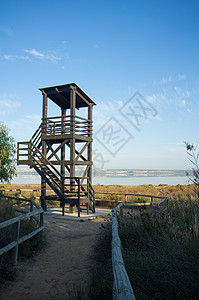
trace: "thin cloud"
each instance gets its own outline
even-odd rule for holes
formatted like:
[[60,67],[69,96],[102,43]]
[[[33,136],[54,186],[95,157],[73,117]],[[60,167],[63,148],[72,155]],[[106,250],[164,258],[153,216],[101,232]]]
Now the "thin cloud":
[[3,54],[3,59],[9,61],[24,60],[29,60],[30,62],[30,57],[29,56],[19,55],[9,55],[5,54],[4,56]]
[[181,100],[179,103],[180,106],[182,107],[186,106],[186,101],[185,100]]
[[0,56],[5,60],[10,61],[24,60],[32,62],[33,61],[36,59],[39,59],[45,61],[49,61],[55,63],[56,63],[61,60],[61,57],[59,57],[53,53],[49,51],[48,51],[45,53],[43,53],[33,48],[34,49],[25,49],[22,51],[28,54],[26,55],[6,54]]
[[172,76],[168,76],[170,77],[164,77],[160,79],[160,84],[166,84],[170,82],[172,82]]
[[179,81],[184,80],[186,79],[186,75],[184,74],[179,74],[177,77],[177,78]]
[[14,60],[14,56],[12,55],[3,55],[3,58],[6,60],[12,60],[10,61]]
[[4,97],[0,97],[0,115],[3,115],[12,113],[12,111],[17,110],[15,109],[21,106],[21,103],[18,101],[7,99],[9,98],[2,96]]
[[46,56],[42,53],[34,49],[28,50],[29,49],[24,49],[24,52],[28,53],[32,55],[40,58],[44,57]]
[[18,101],[4,100],[0,100],[0,107],[3,108],[7,108],[11,109],[11,108],[13,109],[20,106],[20,103]]
[[57,62],[57,61],[61,60],[61,58],[48,51],[47,54],[42,53],[38,51],[35,49],[27,50],[29,49],[24,49],[24,52],[31,54],[33,57],[44,60],[53,62]]
[[31,129],[33,131],[40,125],[41,121],[41,116],[36,114],[31,114],[33,115],[23,116],[25,117],[17,120],[13,120],[13,124],[20,127],[24,127],[25,125],[26,129],[30,130]]

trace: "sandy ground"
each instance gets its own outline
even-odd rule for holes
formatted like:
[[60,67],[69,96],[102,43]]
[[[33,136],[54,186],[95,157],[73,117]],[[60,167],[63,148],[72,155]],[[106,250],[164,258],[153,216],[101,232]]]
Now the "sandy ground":
[[91,259],[92,247],[94,244],[101,231],[100,226],[105,223],[104,219],[99,219],[89,220],[82,222],[76,220],[58,219],[52,216],[45,216],[45,234],[47,245],[31,259],[24,262],[20,262],[16,268],[17,274],[16,280],[10,282],[6,282],[0,289],[0,299],[3,300],[13,299],[18,300],[28,300],[35,299],[33,300],[69,299],[73,299],[70,293],[80,286],[86,287],[89,282],[91,275],[91,266],[95,264],[95,261]]

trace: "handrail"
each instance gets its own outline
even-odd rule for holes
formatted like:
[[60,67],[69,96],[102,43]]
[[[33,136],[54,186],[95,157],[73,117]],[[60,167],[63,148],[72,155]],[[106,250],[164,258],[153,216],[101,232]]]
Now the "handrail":
[[40,136],[41,138],[42,128],[42,123],[41,123],[33,135],[31,139],[32,142],[36,144],[39,140]]
[[[122,215],[123,207],[128,206],[136,206],[136,205],[140,206],[140,205],[144,206],[147,204],[143,203],[121,203],[115,207],[112,211],[112,265],[114,278],[113,295],[113,299],[118,300],[134,300],[136,299],[125,267],[122,255],[121,246],[121,241],[119,236],[118,229],[117,213],[120,209]],[[154,205],[158,205],[164,202],[164,201],[168,201],[168,197],[161,197],[163,199],[151,204],[154,206]],[[152,197],[156,198],[160,198],[160,197],[154,196]]]
[[[0,222],[0,229],[6,228],[7,227],[11,225],[14,225],[14,238],[13,236],[14,241],[11,242],[7,245],[0,249],[0,255],[1,255],[11,250],[13,251],[12,260],[13,264],[17,266],[18,256],[18,245],[27,240],[31,238],[35,235],[40,232],[44,229],[43,215],[44,211],[33,199],[21,198],[8,196],[6,195],[1,196],[4,198],[12,199],[10,200],[28,201],[31,203],[30,210],[30,212],[17,217],[12,218],[4,222]],[[39,228],[38,228],[34,230],[30,233],[20,238],[19,236],[20,234],[20,223],[21,221],[30,217],[36,217],[34,216],[38,214],[40,215],[40,221],[36,222],[39,224]],[[33,210],[33,204],[37,208]]]
[[71,124],[73,123],[76,134],[84,136],[90,136],[91,133],[92,135],[92,121],[78,116],[73,117],[66,115],[68,116],[51,117],[42,119],[43,131],[44,134],[49,135],[70,134],[71,128]]
[[[47,120],[58,119],[62,119],[62,116],[58,116],[54,117],[42,118],[42,120]],[[75,118],[90,122],[94,122],[90,120],[76,115]],[[64,115],[63,118],[71,118],[71,115]]]
[[[55,172],[60,176],[60,179],[62,177],[61,173],[56,169],[52,163],[51,163],[48,159],[48,163],[43,163],[47,166],[48,165],[50,165]],[[30,141],[31,146],[33,146],[36,150],[42,157],[44,160],[45,161],[47,161],[47,160],[44,154],[31,142]]]

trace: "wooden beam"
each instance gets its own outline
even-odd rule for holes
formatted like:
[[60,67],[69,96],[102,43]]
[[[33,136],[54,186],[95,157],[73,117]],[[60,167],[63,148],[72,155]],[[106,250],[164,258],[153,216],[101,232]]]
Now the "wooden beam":
[[[58,135],[42,135],[42,140],[48,141],[49,140],[54,142],[52,143],[60,143],[60,141],[64,140],[69,139],[71,138],[71,134],[60,134]],[[74,139],[77,141],[93,142],[92,137],[91,137],[80,135],[75,134]]]
[[80,94],[76,89],[76,93],[78,94],[78,97],[79,95],[82,99],[83,100],[89,105],[87,106],[91,106],[93,104],[91,103],[82,95],[81,96],[81,92]]
[[[45,201],[46,193],[46,183],[45,176],[41,176],[41,205],[44,210],[46,210],[46,199]],[[43,113],[42,118],[43,116],[42,131],[42,137],[45,133],[45,128],[44,119],[48,118],[47,117],[47,95],[44,91],[43,94]],[[46,145],[46,141],[42,140],[42,153],[46,158],[46,151],[47,153]]]
[[55,151],[53,150],[52,145],[49,145],[50,150],[53,152],[47,159],[50,160],[50,157],[51,159],[54,155],[58,161],[59,159],[59,158]]
[[[65,132],[65,125],[66,113],[66,109],[64,108],[61,109],[62,121],[61,128],[63,135]],[[61,148],[61,161],[65,161],[65,143],[64,143]],[[64,175],[65,177],[65,166],[62,162],[61,164],[61,168],[60,166],[61,170],[60,171],[63,177]],[[64,190],[64,185],[63,187]],[[62,183],[64,184],[64,182]]]
[[64,101],[70,102],[70,100],[62,95],[61,93],[62,92],[57,89],[59,88],[55,88],[55,90],[58,94],[59,93],[61,99]]
[[75,151],[77,155],[75,159],[75,162],[77,162],[79,158],[82,158],[85,162],[86,160],[86,159],[82,154],[86,148],[89,144],[89,142],[87,142],[83,147],[79,153],[78,152],[76,149]]
[[[93,142],[89,143],[88,148],[88,157],[87,155],[88,161],[92,162],[92,143]],[[93,177],[92,170],[92,165],[91,163],[88,171],[88,175],[91,185],[92,183],[92,175]],[[90,106],[88,108],[88,120],[92,121],[92,108],[94,107]],[[90,134],[92,137],[91,129],[92,131],[92,123],[90,123]]]
[[82,185],[85,178],[87,174],[89,166],[87,166],[83,174],[81,181],[80,180],[80,185]]
[[[54,156],[55,156],[56,153],[70,140],[68,139],[64,140],[61,144],[61,145],[58,146],[47,159],[49,160]],[[58,156],[55,157],[58,158]]]
[[[64,161],[60,160],[59,161],[57,160],[51,160],[50,162],[54,165],[59,165],[63,164],[72,166],[73,165],[74,165],[74,161],[70,160],[62,160]],[[76,165],[91,165],[92,163],[93,162],[85,161],[77,161],[75,164]],[[74,177],[76,176],[72,176],[70,177]]]

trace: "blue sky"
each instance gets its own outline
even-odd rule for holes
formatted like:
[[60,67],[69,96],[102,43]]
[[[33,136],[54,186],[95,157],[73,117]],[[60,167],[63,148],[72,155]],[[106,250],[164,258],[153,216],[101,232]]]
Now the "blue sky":
[[[199,62],[198,58],[199,48],[199,1],[73,1],[14,1],[8,0],[0,2],[0,121],[9,126],[11,135],[18,141],[28,141],[40,123],[41,113],[41,93],[37,88],[75,82],[98,104],[94,109],[94,156],[96,168],[133,168],[188,169],[192,167],[185,152],[183,141],[198,143],[199,111]],[[57,109],[51,105],[49,111],[50,116],[58,115]],[[115,137],[107,134],[109,129],[113,129]],[[132,115],[132,107],[137,115]],[[145,110],[141,110],[141,103]]]

